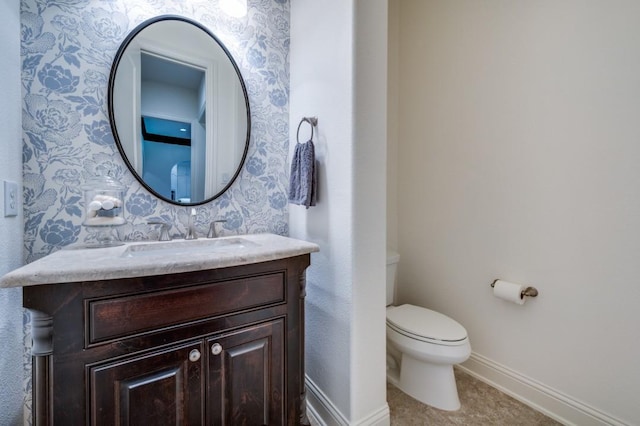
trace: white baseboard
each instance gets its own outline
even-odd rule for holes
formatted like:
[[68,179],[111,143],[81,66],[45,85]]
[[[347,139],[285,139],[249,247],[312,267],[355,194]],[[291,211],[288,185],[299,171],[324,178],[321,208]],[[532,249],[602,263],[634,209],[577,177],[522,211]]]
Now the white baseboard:
[[340,411],[329,399],[315,383],[307,376],[305,377],[307,414],[310,420],[314,426],[344,426],[348,425],[348,421]]
[[307,414],[313,426],[390,426],[390,413],[388,405],[386,403],[376,411],[365,418],[361,419],[356,422],[349,422],[346,418],[314,382],[307,376],[305,377],[307,404]]
[[457,367],[465,372],[552,418],[565,425],[594,426],[608,425],[615,426],[630,426],[630,425],[610,415],[562,393],[476,353],[472,353],[469,360]]

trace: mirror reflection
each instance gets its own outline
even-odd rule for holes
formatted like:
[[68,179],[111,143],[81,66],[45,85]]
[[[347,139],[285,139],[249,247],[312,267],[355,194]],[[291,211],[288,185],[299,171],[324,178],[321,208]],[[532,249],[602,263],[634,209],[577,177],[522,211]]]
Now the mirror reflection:
[[202,26],[185,18],[172,16],[163,16],[147,21],[136,28],[123,43],[118,52],[112,68],[109,87],[109,106],[112,129],[119,149],[131,171],[144,186],[158,197],[175,204],[195,205],[210,201],[224,192],[238,175],[246,154],[249,140],[249,109],[245,86],[235,63],[222,44]]

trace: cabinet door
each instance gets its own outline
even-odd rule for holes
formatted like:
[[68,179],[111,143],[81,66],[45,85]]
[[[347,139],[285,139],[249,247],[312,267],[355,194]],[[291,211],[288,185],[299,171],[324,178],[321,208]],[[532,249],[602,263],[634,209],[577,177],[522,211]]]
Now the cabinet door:
[[169,348],[165,350],[100,365],[89,368],[90,392],[90,425],[151,425],[155,426],[170,425],[200,425],[204,422],[202,405],[204,356],[202,356],[203,342],[199,342]]
[[245,328],[233,333],[207,339],[209,364],[207,425],[245,425],[249,426],[286,424],[285,414],[286,396],[284,389],[284,320],[280,319]]

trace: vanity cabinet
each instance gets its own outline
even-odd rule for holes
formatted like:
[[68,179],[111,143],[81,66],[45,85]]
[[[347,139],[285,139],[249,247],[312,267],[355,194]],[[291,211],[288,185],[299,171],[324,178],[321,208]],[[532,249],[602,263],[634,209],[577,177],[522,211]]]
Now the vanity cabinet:
[[145,424],[162,425],[191,424],[234,424],[247,425],[282,424],[284,410],[282,397],[284,387],[282,370],[284,349],[284,321],[280,319],[238,330],[228,335],[217,336],[122,360],[116,360],[100,366],[90,368],[89,375],[90,388],[93,393],[90,408],[94,424],[113,425],[116,418],[122,424]]
[[229,267],[154,276],[27,286],[23,288],[24,305],[32,314],[34,345],[34,421],[35,425],[290,425],[307,424],[304,397],[304,306],[305,269],[309,266],[309,253],[288,258]]

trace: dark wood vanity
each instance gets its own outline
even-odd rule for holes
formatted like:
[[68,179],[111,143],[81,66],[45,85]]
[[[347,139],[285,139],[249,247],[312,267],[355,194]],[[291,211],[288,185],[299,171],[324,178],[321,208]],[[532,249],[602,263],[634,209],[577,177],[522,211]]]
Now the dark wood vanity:
[[24,307],[32,311],[34,344],[33,416],[35,425],[249,425],[290,425],[307,424],[304,391],[304,316],[305,270],[310,264],[309,253],[285,258],[236,266],[152,276],[24,286]]

